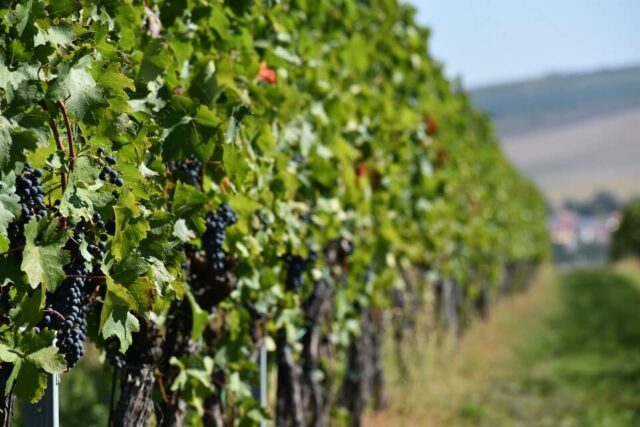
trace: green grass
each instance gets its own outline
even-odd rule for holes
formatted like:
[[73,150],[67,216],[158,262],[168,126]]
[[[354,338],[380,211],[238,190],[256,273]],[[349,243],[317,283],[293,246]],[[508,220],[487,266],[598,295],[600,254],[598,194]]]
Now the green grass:
[[629,278],[608,270],[574,272],[562,277],[557,291],[557,306],[547,314],[542,328],[534,330],[518,348],[517,369],[511,374],[511,391],[489,399],[487,413],[492,410],[505,416],[505,426],[510,415],[524,425],[601,426],[640,426],[640,286]]
[[396,371],[394,357],[388,357],[387,364],[391,408],[383,413],[370,415],[365,425],[369,427],[388,426],[428,426],[621,427],[640,425],[640,264],[627,262],[610,269],[578,271],[562,275],[546,268],[528,292],[499,302],[488,321],[475,324],[454,349],[444,347],[434,339],[425,341],[428,331],[420,332],[402,348],[417,369],[411,377],[403,377]]

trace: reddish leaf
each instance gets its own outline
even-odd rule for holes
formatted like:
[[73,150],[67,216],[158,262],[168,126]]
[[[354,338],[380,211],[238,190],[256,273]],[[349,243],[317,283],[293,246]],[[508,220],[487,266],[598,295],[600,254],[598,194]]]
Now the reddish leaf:
[[256,76],[257,81],[261,81],[270,84],[275,84],[277,81],[277,75],[275,70],[268,67],[267,62],[261,62],[257,77]]

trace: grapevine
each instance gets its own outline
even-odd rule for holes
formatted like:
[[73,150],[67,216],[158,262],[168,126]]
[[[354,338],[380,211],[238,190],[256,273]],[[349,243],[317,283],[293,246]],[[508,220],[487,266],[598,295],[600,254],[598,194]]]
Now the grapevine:
[[[390,321],[400,337],[407,335],[423,302],[433,300],[448,317],[441,324],[463,326],[462,315],[476,316],[473,298],[515,288],[548,254],[543,195],[505,159],[487,117],[475,109],[462,89],[447,80],[440,65],[428,54],[428,31],[416,25],[412,8],[395,2],[322,1],[234,2],[136,2],[11,0],[0,5],[0,387],[5,394],[0,425],[9,425],[14,399],[38,400],[44,392],[46,375],[80,369],[86,348],[95,348],[113,368],[118,400],[110,411],[114,425],[136,426],[154,416],[158,425],[251,425],[276,418],[276,424],[327,425],[341,391],[356,400],[344,401],[355,426],[365,406],[365,380],[382,390],[381,344]],[[258,382],[257,356],[262,348],[273,353],[268,369],[278,375],[277,405],[263,409],[251,391]]]

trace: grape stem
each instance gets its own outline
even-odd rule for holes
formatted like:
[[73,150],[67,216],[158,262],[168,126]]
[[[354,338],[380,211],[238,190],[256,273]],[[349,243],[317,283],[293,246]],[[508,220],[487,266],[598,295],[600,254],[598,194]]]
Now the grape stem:
[[[65,149],[56,124],[45,102],[40,100],[40,106],[49,114],[48,123],[50,127],[54,137],[56,144],[57,150],[62,152],[64,155]],[[67,177],[65,172],[62,170],[60,174],[61,178],[61,187],[63,194],[66,188],[67,182]]]
[[65,124],[67,134],[67,138],[69,143],[69,157],[70,155],[69,164],[69,170],[72,171],[74,170],[76,157],[76,152],[74,143],[73,138],[73,134],[66,106],[63,100],[58,100],[56,104],[57,104],[60,109],[62,113]]
[[52,309],[44,309],[43,312],[54,315],[56,317],[60,320],[64,321],[65,319],[65,317],[57,311]]
[[0,256],[7,255],[7,254],[15,252],[20,251],[23,249],[24,249],[24,245],[22,245],[8,250],[4,252],[0,253]]
[[165,386],[164,385],[163,376],[161,372],[157,369],[154,372],[156,379],[158,383],[161,395],[164,402],[167,403],[169,402],[169,398],[166,392]]

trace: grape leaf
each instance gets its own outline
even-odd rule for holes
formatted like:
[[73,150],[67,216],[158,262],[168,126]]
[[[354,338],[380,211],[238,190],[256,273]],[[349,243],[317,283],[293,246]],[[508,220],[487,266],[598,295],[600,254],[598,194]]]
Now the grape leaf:
[[122,260],[143,240],[150,228],[146,219],[142,217],[142,213],[137,205],[136,198],[129,190],[125,190],[114,209],[116,224],[115,235],[112,244],[112,253],[117,260]]
[[21,326],[27,324],[34,326],[38,323],[41,317],[41,310],[44,306],[45,298],[42,287],[38,287],[35,291],[29,292],[20,292],[19,295],[22,294],[19,301],[16,302],[14,307],[10,311],[10,315],[15,325]]
[[46,330],[37,334],[32,331],[20,336],[3,336],[0,342],[0,360],[15,364],[6,385],[6,391],[10,390],[15,385],[14,391],[18,397],[34,402],[40,399],[46,387],[46,373],[58,373],[64,371],[67,366],[64,357],[52,343],[55,335],[53,331]]
[[73,218],[77,220],[81,218],[90,219],[94,213],[100,208],[105,206],[114,199],[113,195],[109,193],[80,188],[72,184],[70,179],[70,183],[62,197],[59,209],[62,214],[68,218]]
[[20,215],[20,207],[19,203],[20,199],[10,188],[10,184],[4,181],[0,181],[0,234],[4,235],[9,224]]
[[100,328],[102,336],[106,339],[111,337],[115,337],[119,340],[121,352],[125,352],[133,341],[133,333],[139,331],[140,326],[138,320],[133,314],[129,312],[128,303],[115,293],[114,293],[109,286],[101,314],[101,326]]
[[172,210],[177,216],[190,218],[197,214],[198,211],[203,208],[207,200],[206,196],[202,192],[198,191],[195,187],[178,182],[175,189],[173,199]]
[[191,292],[187,292],[192,312],[192,326],[191,339],[195,340],[201,335],[205,328],[207,323],[208,317],[207,312],[200,307]]
[[173,97],[169,106],[165,109],[163,122],[166,128],[166,134],[163,144],[163,156],[165,160],[178,159],[183,159],[191,154],[195,154],[202,160],[210,159],[216,147],[215,140],[221,121],[213,111],[202,105],[196,108],[190,99],[183,97]]
[[37,134],[31,130],[25,130],[14,124],[0,114],[0,171],[7,171],[14,167],[16,162],[24,159],[23,150],[31,150],[36,147],[38,139]]
[[181,240],[179,241],[186,242],[191,239],[195,238],[195,233],[188,229],[185,219],[178,219],[175,223],[172,235]]
[[38,67],[26,64],[21,65],[12,71],[4,64],[4,60],[0,56],[0,88],[4,90],[5,92],[8,104],[14,102],[14,97],[19,97],[19,90],[22,85],[27,83],[30,80],[37,80],[37,75]]
[[76,120],[83,120],[87,114],[95,115],[97,109],[102,106],[106,105],[106,101],[101,90],[98,86],[92,75],[88,70],[91,64],[91,57],[87,55],[79,60],[74,67],[69,68],[63,64],[59,67],[59,77],[52,82],[52,89],[49,95],[53,101],[64,100],[68,111],[73,115]]
[[47,384],[46,375],[40,373],[36,364],[27,360],[19,360],[14,366],[10,379],[14,378],[15,383],[14,392],[17,397],[23,399],[27,400],[32,403],[38,402],[44,394]]
[[20,269],[26,273],[30,286],[34,289],[41,284],[48,291],[55,290],[65,277],[63,266],[71,260],[67,251],[63,250],[68,237],[65,231],[57,231],[58,221],[54,219],[51,223],[46,217],[39,221],[34,218],[25,226],[25,235],[26,243],[23,252],[23,259]]

